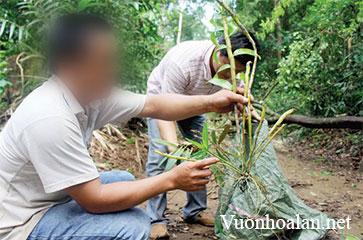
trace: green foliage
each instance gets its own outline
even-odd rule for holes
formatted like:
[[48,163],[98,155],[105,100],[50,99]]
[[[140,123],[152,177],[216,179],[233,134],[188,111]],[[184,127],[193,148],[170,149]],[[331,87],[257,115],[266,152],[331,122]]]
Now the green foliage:
[[217,78],[219,77],[215,77],[208,81],[208,82],[212,84],[220,87],[224,89],[231,90],[232,90],[232,85],[228,80]]
[[[294,41],[290,46],[289,51],[289,55],[280,61],[278,71],[278,79],[281,83],[280,88],[288,89],[289,94],[295,98],[294,103],[300,105],[299,108],[304,110],[313,115],[330,116],[341,114],[358,115],[363,106],[363,84],[361,80],[363,76],[361,70],[362,58],[361,54],[363,46],[359,40],[358,22],[353,11],[354,7],[354,1],[316,1],[313,5],[307,9],[309,14],[303,18],[301,23],[302,27],[306,29],[306,33],[294,33]],[[345,21],[349,19],[349,24]]]
[[[65,13],[82,11],[104,16],[114,25],[117,35],[120,40],[123,54],[126,59],[123,63],[124,74],[122,77],[124,86],[138,92],[144,92],[146,87],[146,80],[152,69],[156,64],[161,56],[164,52],[161,43],[162,39],[158,33],[158,24],[162,21],[162,17],[165,13],[164,7],[168,5],[170,1],[157,0],[149,1],[140,0],[136,1],[122,0],[112,0],[108,1],[98,0],[82,0],[78,1],[68,0],[56,0],[52,1],[44,0],[34,0],[22,1],[10,0],[10,1],[0,1],[0,48],[3,53],[0,58],[3,59],[24,52],[28,55],[35,55],[40,56],[44,55],[43,46],[44,34],[52,19],[61,14]],[[37,76],[46,76],[45,62],[38,70]]]
[[235,9],[241,19],[255,34],[262,43],[262,48],[260,54],[262,58],[257,72],[256,83],[258,87],[254,87],[254,94],[257,99],[262,97],[277,79],[279,83],[266,102],[272,110],[280,112],[292,107],[296,107],[301,114],[316,116],[335,116],[343,114],[359,116],[363,115],[362,106],[363,101],[362,84],[362,49],[360,25],[362,21],[362,2],[351,0],[340,1],[328,0],[282,0],[278,1],[260,0],[242,0],[235,2]]
[[2,96],[5,90],[8,86],[11,86],[11,82],[7,81],[6,78],[6,74],[8,70],[6,67],[7,66],[7,62],[5,60],[1,60],[0,58],[0,101],[2,98]]
[[[363,19],[363,5],[361,1],[349,0],[340,1],[330,0],[229,0],[241,21],[253,32],[261,42],[260,60],[257,68],[253,92],[255,99],[261,99],[265,94],[277,81],[279,84],[265,101],[273,111],[282,112],[292,107],[297,108],[300,114],[316,116],[329,116],[348,115],[363,116],[363,91],[362,54],[362,34],[360,30]],[[178,0],[108,0],[9,0],[0,2],[0,61],[2,65],[0,69],[2,92],[12,81],[16,86],[14,79],[5,79],[4,74],[10,68],[3,66],[5,61],[12,65],[11,59],[23,52],[30,56],[43,56],[42,44],[46,28],[51,19],[64,12],[86,11],[105,16],[114,25],[123,50],[123,84],[129,89],[139,92],[145,92],[146,81],[153,67],[157,65],[166,50],[175,45],[180,9]],[[207,30],[202,21],[205,16],[205,5],[212,1],[190,0],[183,12],[183,23],[182,40],[208,39]],[[25,73],[29,75],[47,76],[45,64],[32,60],[27,63]],[[220,51],[227,46],[217,44],[217,39],[223,32],[221,17],[217,13],[211,22],[215,27],[211,39]],[[211,83],[230,90],[229,83],[215,76]],[[26,93],[40,83],[33,79],[26,79]],[[238,26],[227,17],[228,34],[235,32]],[[253,54],[238,49],[235,54]],[[219,63],[216,50],[213,58]],[[245,80],[243,74],[239,74],[238,78]]]

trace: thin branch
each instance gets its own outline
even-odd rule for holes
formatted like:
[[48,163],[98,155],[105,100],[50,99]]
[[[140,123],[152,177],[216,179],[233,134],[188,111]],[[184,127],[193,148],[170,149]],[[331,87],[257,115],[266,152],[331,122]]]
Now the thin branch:
[[276,81],[273,86],[269,89],[263,97],[260,102],[260,104],[263,104],[264,100],[268,97],[273,90],[279,83],[280,82]]

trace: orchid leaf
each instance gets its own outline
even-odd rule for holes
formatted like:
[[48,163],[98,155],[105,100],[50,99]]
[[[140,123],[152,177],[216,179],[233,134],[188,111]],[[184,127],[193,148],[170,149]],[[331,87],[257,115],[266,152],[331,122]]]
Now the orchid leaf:
[[169,142],[162,139],[152,139],[153,142],[165,145],[166,146],[176,149],[179,147],[175,144]]
[[186,138],[186,142],[187,141],[195,146],[200,149],[203,149],[203,145],[198,142],[195,141],[188,138]]
[[218,144],[221,144],[229,132],[231,127],[231,124],[226,124],[226,125],[223,131],[219,137],[218,142]]
[[220,87],[224,89],[231,90],[232,90],[232,85],[228,80],[217,78],[216,77],[212,79],[208,81],[208,82],[212,84]]
[[218,50],[215,50],[213,53],[213,59],[217,64],[221,64],[221,63],[218,57]]
[[214,31],[211,35],[211,40],[215,46],[219,47],[219,45],[216,39],[216,35]]
[[202,142],[205,148],[208,148],[209,144],[208,137],[208,125],[206,121],[203,128],[202,137]]
[[[255,52],[253,50],[246,48],[242,48],[235,50],[233,55],[235,56],[242,55],[248,55],[255,56]],[[257,55],[260,60],[262,58],[258,55]]]
[[213,130],[211,133],[212,142],[213,144],[217,144],[217,139],[215,131]]
[[231,67],[231,65],[229,64],[225,64],[223,65],[218,69],[217,73],[218,73],[227,69],[230,69]]

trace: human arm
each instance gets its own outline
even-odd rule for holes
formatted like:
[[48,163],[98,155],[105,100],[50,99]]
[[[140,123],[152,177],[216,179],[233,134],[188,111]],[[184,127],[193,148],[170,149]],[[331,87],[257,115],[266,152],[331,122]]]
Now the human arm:
[[[166,121],[157,119],[157,126],[159,130],[160,136],[163,139],[167,141],[176,145],[178,145],[177,132],[175,124],[175,122],[171,121]],[[169,146],[167,147],[170,153],[176,150]]]
[[64,190],[86,210],[93,213],[104,213],[124,210],[139,204],[150,198],[159,194],[170,190],[179,189],[186,191],[194,191],[203,189],[209,181],[208,178],[212,173],[208,166],[217,162],[217,159],[207,159],[194,162],[185,162],[168,172],[145,179],[129,182],[118,182],[107,184],[102,184],[98,178],[91,181],[70,187]]
[[243,89],[238,89],[237,94],[227,90],[223,90],[211,95],[203,95],[189,96],[174,94],[168,94],[148,95],[143,110],[140,112],[139,117],[149,117],[171,121],[174,121],[188,118],[194,116],[209,112],[223,113],[227,113],[233,110],[235,104],[237,104],[238,110],[242,111],[244,105],[248,104],[248,99],[242,96]]

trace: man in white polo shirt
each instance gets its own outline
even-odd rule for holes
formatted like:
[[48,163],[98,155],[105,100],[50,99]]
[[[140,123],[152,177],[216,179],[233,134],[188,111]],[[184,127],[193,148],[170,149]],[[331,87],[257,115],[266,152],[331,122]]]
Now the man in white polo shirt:
[[[220,87],[215,86],[207,82],[216,74],[222,65],[229,63],[227,53],[225,49],[217,53],[220,64],[213,59],[213,54],[216,49],[214,44],[210,41],[188,41],[180,44],[171,49],[153,71],[148,80],[148,94],[163,94],[168,93],[188,95],[188,96],[204,94],[209,95],[219,91]],[[160,138],[178,145],[176,126],[174,122],[155,119],[151,118],[147,120],[150,140],[149,155],[148,162],[146,168],[148,177],[154,176],[160,174],[164,171],[165,165],[158,166],[163,157],[153,152],[153,150],[158,150],[162,152],[171,152],[175,150],[151,140],[155,138]],[[206,189],[187,193],[187,203],[183,209],[183,219],[190,223],[199,223],[203,225],[210,226],[214,226],[214,217],[204,212],[207,206],[207,200]],[[151,238],[163,238],[168,236],[166,225],[168,221],[164,215],[167,203],[166,194],[164,193],[149,200],[147,206],[147,211],[152,220]],[[200,115],[193,117],[178,121],[177,122],[179,129],[184,137],[198,141],[201,139],[194,132],[201,132],[205,121],[205,115]],[[246,36],[240,30],[237,33],[231,36],[232,50],[243,48],[253,49],[251,44]],[[235,57],[236,61],[236,73],[243,72],[248,61],[253,61],[253,57],[249,55],[240,55]],[[218,73],[219,78],[226,79],[230,79],[230,68]],[[224,35],[219,40],[219,44],[225,44]],[[253,111],[253,116],[259,120],[259,116]]]
[[135,206],[148,199],[169,190],[180,189],[187,191],[200,190],[208,183],[208,178],[212,173],[208,166],[217,162],[217,159],[207,159],[196,162],[186,162],[174,168],[170,172],[138,181],[129,173],[121,171],[112,171],[99,174],[87,149],[90,142],[93,130],[101,127],[108,123],[120,124],[135,116],[158,118],[171,121],[178,120],[211,111],[224,113],[230,111],[236,103],[240,108],[248,101],[240,94],[235,94],[228,91],[221,91],[211,96],[189,96],[165,94],[145,96],[113,88],[118,70],[116,41],[112,33],[112,28],[104,20],[94,16],[76,14],[61,17],[51,29],[48,45],[49,65],[52,77],[26,97],[6,124],[0,135],[0,239],[6,240],[19,239],[37,240],[42,239],[128,239],[133,240],[149,238],[150,218],[144,211]]

